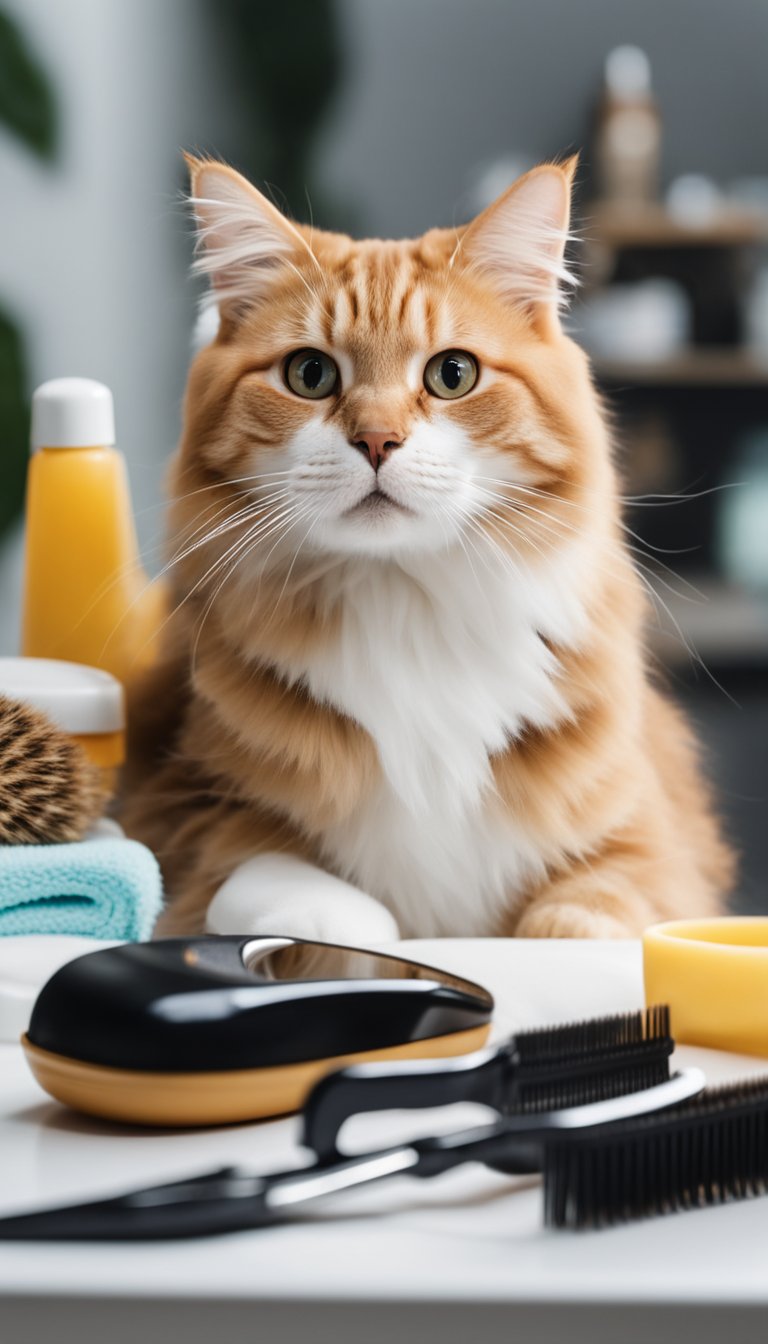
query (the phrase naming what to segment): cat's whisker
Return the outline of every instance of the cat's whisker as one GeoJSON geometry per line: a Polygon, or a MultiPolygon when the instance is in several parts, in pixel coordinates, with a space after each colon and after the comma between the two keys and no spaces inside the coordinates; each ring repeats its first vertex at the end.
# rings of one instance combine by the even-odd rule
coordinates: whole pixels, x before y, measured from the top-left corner
{"type": "Polygon", "coordinates": [[[202,536],[193,544],[175,556],[161,572],[161,577],[168,573],[173,566],[180,564],[194,554],[231,532],[235,532],[255,519],[258,520],[264,513],[264,506],[250,508],[241,512],[235,517],[202,536]]]}
{"type": "MultiPolygon", "coordinates": [[[[706,664],[699,653],[686,637],[678,620],[659,592],[656,584],[661,583],[673,595],[678,598],[686,597],[660,578],[654,570],[636,559],[632,567],[634,573],[648,595],[654,607],[661,606],[676,633],[692,664],[699,667],[715,686],[733,703],[738,703],[725,690],[706,664]]],[[[613,571],[609,571],[611,579],[621,581],[620,576],[613,571]]],[[[531,524],[540,528],[544,526],[539,520],[531,519],[531,524]]],[[[549,519],[556,524],[561,524],[562,520],[549,519]]]]}
{"type": "MultiPolygon", "coordinates": [[[[204,584],[209,581],[222,566],[226,564],[231,554],[240,543],[236,540],[223,555],[218,557],[213,563],[167,614],[156,630],[152,632],[151,639],[158,638],[178,613],[204,584]]],[[[259,526],[271,522],[271,517],[260,519],[251,532],[255,533],[259,526]]],[[[147,640],[137,653],[137,659],[144,651],[151,640],[147,640]]]]}
{"type": "MultiPolygon", "coordinates": [[[[303,521],[313,509],[313,503],[311,500],[297,505],[297,513],[295,521],[303,521]]],[[[268,568],[269,562],[274,551],[280,543],[281,539],[280,535],[275,541],[264,559],[262,563],[262,572],[266,572],[268,568]]]]}
{"type": "MultiPolygon", "coordinates": [[[[518,526],[508,516],[498,513],[493,507],[485,505],[484,514],[485,518],[489,516],[496,520],[497,530],[501,530],[500,525],[504,525],[527,545],[546,560],[547,556],[538,544],[529,536],[525,530],[518,526]]],[[[556,551],[554,544],[550,543],[548,547],[550,554],[556,551]]]]}
{"type": "MultiPolygon", "coordinates": [[[[457,541],[466,555],[476,583],[485,603],[487,603],[487,594],[473,565],[471,555],[477,556],[488,574],[492,576],[494,572],[488,558],[483,554],[471,535],[463,532],[463,528],[467,526],[473,530],[473,522],[470,511],[458,501],[452,501],[449,505],[449,513],[455,518],[460,520],[459,526],[454,534],[453,538],[449,538],[441,524],[441,528],[446,539],[446,546],[449,550],[453,540],[457,541]]],[[[483,529],[477,529],[481,533],[483,529]]]]}
{"type": "MultiPolygon", "coordinates": [[[[638,571],[636,565],[627,564],[627,574],[618,572],[623,558],[620,550],[616,550],[612,555],[611,565],[593,557],[592,562],[597,572],[601,573],[611,582],[617,582],[633,588],[636,580],[640,580],[645,587],[649,583],[638,571]]],[[[528,519],[529,526],[548,533],[560,540],[557,531],[558,526],[569,532],[578,531],[556,519],[550,519],[548,523],[534,517],[528,519]]],[[[534,547],[530,537],[515,526],[508,517],[494,513],[499,527],[507,527],[519,535],[526,536],[529,545],[543,554],[540,548],[534,547]]],[[[558,548],[554,542],[545,542],[541,541],[551,556],[557,554],[558,548]]],[[[675,589],[670,589],[676,596],[680,596],[675,589]]]]}
{"type": "Polygon", "coordinates": [[[199,644],[207,617],[226,583],[230,580],[241,563],[270,535],[277,529],[278,537],[269,553],[268,559],[275,547],[294,525],[307,515],[307,510],[296,505],[285,511],[270,526],[265,534],[259,534],[255,529],[244,538],[241,545],[229,558],[231,562],[223,577],[208,602],[206,606],[199,624],[192,653],[192,665],[195,666],[199,644]]]}
{"type": "Polygon", "coordinates": [[[733,481],[720,483],[702,490],[690,493],[686,491],[656,494],[652,492],[646,495],[639,495],[635,496],[623,495],[619,497],[621,501],[634,507],[646,507],[650,508],[667,507],[672,507],[688,502],[692,502],[719,492],[736,488],[742,488],[748,483],[745,481],[733,481]]]}
{"type": "Polygon", "coordinates": [[[185,536],[181,544],[169,558],[165,568],[166,572],[174,565],[180,563],[190,555],[235,526],[243,519],[251,515],[258,506],[250,503],[238,508],[234,514],[230,514],[222,523],[215,522],[226,510],[218,510],[211,518],[207,518],[185,536]]]}
{"type": "MultiPolygon", "coordinates": [[[[668,548],[658,547],[648,542],[632,529],[622,520],[618,519],[618,524],[626,534],[638,542],[643,549],[643,553],[650,551],[654,553],[654,558],[655,563],[671,572],[679,581],[684,583],[698,593],[697,589],[682,576],[678,575],[660,560],[655,559],[656,554],[667,554],[671,555],[691,553],[696,548],[668,548]]],[[[552,498],[561,504],[587,512],[594,513],[599,512],[578,504],[574,501],[563,500],[542,490],[537,490],[524,486],[516,485],[511,488],[542,499],[552,498]]],[[[520,506],[535,512],[534,506],[520,502],[520,506]]]]}
{"type": "MultiPolygon", "coordinates": [[[[618,501],[634,506],[653,507],[672,507],[697,500],[725,490],[742,487],[747,483],[743,481],[722,482],[698,491],[689,491],[687,487],[678,492],[651,492],[641,495],[617,495],[618,501]]],[[[588,507],[539,487],[515,483],[506,478],[480,476],[476,479],[484,479],[494,483],[538,493],[548,498],[553,498],[571,507],[584,508],[588,507]]],[[[579,487],[580,494],[593,494],[604,504],[604,491],[583,485],[579,487]]]]}
{"type": "MultiPolygon", "coordinates": [[[[183,536],[186,542],[198,531],[202,530],[210,523],[234,506],[247,507],[255,498],[250,491],[233,488],[231,496],[221,504],[219,498],[214,499],[200,509],[188,523],[177,532],[173,540],[183,536]],[[198,528],[193,526],[198,521],[198,528]]],[[[285,482],[279,482],[280,489],[285,486],[285,482]]]]}
{"type": "Polygon", "coordinates": [[[654,583],[660,585],[677,599],[697,605],[702,605],[709,601],[708,596],[693,585],[687,583],[683,577],[665,567],[673,578],[691,588],[693,593],[682,592],[659,574],[659,563],[655,557],[647,557],[639,547],[627,543],[627,550],[635,557],[634,562],[635,567],[643,569],[650,576],[654,583]],[[647,564],[643,562],[650,559],[651,563],[647,564]]]}
{"type": "Polygon", "coordinates": [[[198,540],[191,544],[171,558],[166,569],[182,561],[199,549],[232,529],[246,519],[256,515],[266,507],[292,496],[292,491],[287,490],[275,492],[268,499],[252,501],[241,509],[233,516],[209,531],[198,540]]]}
{"type": "MultiPolygon", "coordinates": [[[[310,501],[303,504],[296,503],[296,512],[285,520],[284,526],[280,527],[277,537],[265,558],[260,565],[254,586],[254,593],[250,607],[253,616],[254,608],[261,593],[262,582],[269,568],[269,560],[272,556],[274,550],[286,536],[291,528],[308,516],[311,511],[312,505],[310,501]]],[[[335,566],[335,562],[329,562],[326,558],[320,567],[320,573],[335,566]]],[[[312,582],[313,578],[319,577],[316,572],[296,587],[304,586],[304,582],[312,582]]],[[[257,539],[258,544],[265,541],[264,535],[257,539]]],[[[272,535],[272,529],[268,535],[272,535]]]]}
{"type": "MultiPolygon", "coordinates": [[[[638,571],[636,562],[634,574],[648,594],[654,611],[659,605],[663,609],[693,665],[698,666],[717,688],[736,706],[737,702],[730,696],[707,666],[696,649],[686,637],[679,622],[667,604],[650,581],[644,574],[638,571]]],[[[608,572],[612,580],[622,581],[619,575],[612,570],[608,572]]],[[[509,520],[499,518],[500,523],[511,526],[509,520]]],[[[536,519],[532,520],[534,526],[542,527],[541,523],[536,519]]],[[[549,550],[554,551],[555,547],[550,543],[549,550]]],[[[677,596],[681,596],[675,590],[670,589],[677,596]]],[[[512,528],[516,533],[520,530],[512,528]]]]}
{"type": "Polygon", "coordinates": [[[240,477],[229,477],[220,481],[212,481],[194,490],[180,494],[175,494],[154,504],[145,506],[141,509],[135,511],[135,517],[139,518],[151,513],[167,509],[169,505],[180,503],[210,491],[230,488],[240,483],[246,483],[276,477],[284,477],[292,475],[295,469],[289,469],[255,473],[240,477]]]}
{"type": "MultiPolygon", "coordinates": [[[[525,576],[514,556],[507,550],[502,548],[487,531],[483,526],[481,520],[477,518],[467,519],[474,531],[490,545],[498,556],[507,570],[519,581],[525,582],[525,576]]],[[[490,525],[498,535],[503,537],[503,534],[493,521],[490,525]]],[[[484,515],[484,520],[487,524],[490,520],[484,515]]]]}
{"type": "MultiPolygon", "coordinates": [[[[452,539],[458,541],[467,558],[476,584],[485,597],[485,592],[472,562],[471,551],[478,557],[490,573],[490,567],[486,559],[481,554],[470,536],[463,537],[461,525],[455,532],[453,539],[449,537],[440,519],[441,530],[446,540],[446,549],[450,548],[452,539]]],[[[465,516],[459,508],[452,508],[449,503],[449,512],[452,516],[463,520],[465,516]]]]}
{"type": "Polygon", "coordinates": [[[300,551],[308,539],[312,531],[322,515],[320,509],[315,508],[314,513],[314,517],[311,517],[310,525],[296,548],[281,589],[270,614],[269,620],[271,620],[281,603],[300,551]]]}
{"type": "MultiPolygon", "coordinates": [[[[675,596],[683,600],[706,602],[708,598],[695,585],[656,557],[648,557],[642,549],[627,543],[627,549],[636,555],[641,555],[650,560],[652,565],[651,571],[662,585],[675,596]],[[664,580],[658,572],[661,568],[675,580],[691,591],[692,597],[678,590],[664,580]]],[[[528,515],[532,523],[535,521],[533,515],[540,515],[547,523],[539,523],[538,527],[553,531],[558,528],[562,531],[567,531],[577,536],[582,536],[582,530],[557,517],[553,513],[537,508],[526,501],[504,499],[504,497],[480,487],[481,492],[528,515]]],[[[510,488],[524,488],[514,486],[510,488]]]]}
{"type": "MultiPolygon", "coordinates": [[[[696,548],[682,548],[678,550],[656,547],[647,542],[619,518],[617,524],[643,548],[641,553],[645,554],[649,550],[653,552],[653,563],[664,569],[704,601],[708,599],[688,580],[656,557],[657,554],[685,554],[696,548]]],[[[599,511],[566,499],[545,490],[511,482],[499,482],[509,488],[545,500],[551,500],[558,504],[602,517],[599,511]]],[[[531,512],[538,512],[533,506],[523,501],[515,501],[518,507],[527,509],[531,512]]],[[[539,510],[546,516],[552,518],[551,514],[544,510],[539,510]]],[[[476,479],[494,480],[497,478],[480,477],[476,479]]],[[[557,520],[561,526],[567,526],[563,520],[557,520]]]]}
{"type": "Polygon", "coordinates": [[[224,586],[233,575],[240,563],[252,554],[257,545],[276,530],[283,531],[292,523],[291,515],[296,506],[280,512],[277,518],[266,519],[264,528],[258,522],[241,538],[230,547],[217,565],[209,569],[207,577],[208,581],[221,577],[214,591],[207,600],[198,625],[192,653],[192,668],[196,666],[197,655],[199,644],[207,618],[224,586]]]}
{"type": "MultiPolygon", "coordinates": [[[[474,535],[477,539],[475,546],[480,555],[479,543],[489,547],[502,566],[502,570],[510,574],[519,582],[524,582],[524,575],[508,550],[502,548],[492,535],[475,520],[470,520],[469,525],[474,535]]],[[[489,564],[489,571],[493,572],[489,564]]]]}
{"type": "MultiPolygon", "coordinates": [[[[519,501],[513,501],[487,492],[488,498],[520,515],[525,516],[529,525],[550,533],[560,538],[563,532],[581,538],[583,534],[582,530],[545,511],[532,508],[526,504],[519,501]]],[[[507,515],[503,515],[505,521],[513,527],[511,520],[507,515]]],[[[522,536],[527,535],[518,528],[516,529],[522,536]]]]}
{"type": "MultiPolygon", "coordinates": [[[[635,578],[640,579],[646,586],[648,582],[638,571],[639,562],[626,564],[627,574],[618,572],[623,560],[621,550],[611,550],[610,558],[613,563],[607,564],[608,557],[598,561],[593,555],[592,560],[596,572],[603,574],[610,582],[616,582],[633,587],[635,578]]],[[[580,535],[579,531],[557,519],[551,517],[547,523],[536,517],[528,517],[528,526],[543,531],[559,540],[558,528],[562,530],[580,535]]],[[[509,518],[496,514],[499,523],[509,527],[513,526],[509,518]]],[[[556,554],[558,549],[556,542],[547,542],[547,548],[551,554],[556,554]]],[[[669,585],[665,585],[676,596],[683,596],[669,585]]],[[[521,529],[515,529],[519,534],[521,529]]]]}
{"type": "Polygon", "coordinates": [[[655,587],[643,575],[639,575],[640,580],[644,585],[652,601],[662,607],[668,619],[672,624],[680,641],[687,653],[692,665],[699,668],[709,680],[736,708],[740,708],[739,704],[734,698],[723,686],[705,662],[696,648],[687,638],[679,622],[664,599],[655,587]]]}
{"type": "Polygon", "coordinates": [[[172,536],[166,540],[166,553],[173,547],[177,549],[169,556],[168,563],[173,563],[177,555],[193,542],[194,538],[213,526],[217,519],[225,515],[233,508],[240,512],[247,510],[254,501],[247,496],[245,492],[237,491],[222,504],[217,500],[211,502],[201,510],[172,536]]]}
{"type": "MultiPolygon", "coordinates": [[[[152,587],[166,578],[171,569],[203,546],[210,543],[217,536],[241,524],[252,511],[254,506],[249,506],[226,524],[212,530],[193,545],[171,557],[162,567],[154,577],[148,578],[128,604],[102,645],[99,656],[104,659],[111,644],[136,607],[152,587]]],[[[140,559],[123,568],[101,586],[81,618],[81,623],[108,594],[116,586],[129,576],[132,570],[143,571],[143,565],[140,559]]],[[[144,652],[155,637],[159,637],[168,621],[164,620],[157,630],[150,635],[134,656],[134,662],[144,652]]]]}
{"type": "MultiPolygon", "coordinates": [[[[655,557],[647,557],[642,549],[629,543],[625,543],[626,550],[636,557],[634,561],[634,569],[643,568],[658,583],[678,599],[698,604],[708,601],[707,596],[687,580],[655,557]],[[689,593],[683,592],[665,580],[658,571],[663,568],[676,581],[692,591],[689,593]],[[652,563],[645,566],[639,556],[652,563]]],[[[555,534],[557,529],[581,536],[580,530],[572,527],[563,520],[544,514],[542,516],[548,519],[546,523],[530,516],[531,525],[555,534]]],[[[528,507],[523,505],[520,510],[531,515],[528,507]]],[[[535,513],[542,512],[535,509],[535,513]]],[[[618,556],[621,552],[614,552],[618,556]]]]}

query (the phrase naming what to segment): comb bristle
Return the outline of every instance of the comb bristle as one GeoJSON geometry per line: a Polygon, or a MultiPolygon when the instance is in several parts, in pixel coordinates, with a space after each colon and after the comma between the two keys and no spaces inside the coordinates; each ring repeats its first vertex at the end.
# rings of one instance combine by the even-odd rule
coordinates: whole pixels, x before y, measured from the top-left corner
{"type": "Polygon", "coordinates": [[[515,1034],[515,1043],[520,1063],[525,1064],[564,1059],[571,1060],[576,1056],[591,1055],[669,1038],[670,1032],[669,1010],[666,1005],[655,1005],[645,1010],[593,1019],[515,1034]]]}
{"type": "Polygon", "coordinates": [[[544,1160],[545,1221],[550,1226],[580,1229],[603,1227],[628,1220],[727,1202],[768,1192],[768,1076],[706,1091],[697,1097],[669,1110],[584,1131],[571,1131],[547,1142],[544,1160]]]}
{"type": "Polygon", "coordinates": [[[627,1094],[661,1084],[669,1079],[669,1052],[650,1052],[647,1057],[641,1054],[634,1060],[620,1052],[592,1063],[582,1059],[580,1070],[569,1075],[555,1072],[550,1076],[538,1078],[532,1076],[520,1081],[516,1092],[505,1109],[506,1113],[536,1113],[589,1104],[627,1094]]]}
{"type": "Polygon", "coordinates": [[[655,1086],[670,1079],[669,1060],[675,1045],[669,1031],[669,1008],[663,1005],[636,1012],[522,1033],[509,1041],[510,1068],[500,1108],[501,1114],[529,1114],[589,1104],[655,1086]]]}

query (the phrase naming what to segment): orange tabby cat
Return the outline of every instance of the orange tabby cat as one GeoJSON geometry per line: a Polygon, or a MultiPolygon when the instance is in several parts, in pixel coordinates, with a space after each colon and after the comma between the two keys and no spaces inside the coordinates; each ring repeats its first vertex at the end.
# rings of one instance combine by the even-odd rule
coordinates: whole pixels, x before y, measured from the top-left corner
{"type": "Polygon", "coordinates": [[[642,640],[647,605],[623,539],[609,440],[585,357],[558,323],[573,162],[533,169],[468,226],[404,241],[361,241],[292,224],[232,168],[190,159],[193,202],[200,228],[199,269],[209,276],[220,316],[218,335],[193,361],[182,440],[173,468],[171,518],[174,613],[165,630],[165,655],[132,707],[133,769],[124,821],[162,860],[170,900],[161,931],[268,932],[364,943],[403,935],[627,936],[657,918],[716,911],[731,881],[731,858],[713,819],[690,732],[677,710],[651,683],[642,640]]]}

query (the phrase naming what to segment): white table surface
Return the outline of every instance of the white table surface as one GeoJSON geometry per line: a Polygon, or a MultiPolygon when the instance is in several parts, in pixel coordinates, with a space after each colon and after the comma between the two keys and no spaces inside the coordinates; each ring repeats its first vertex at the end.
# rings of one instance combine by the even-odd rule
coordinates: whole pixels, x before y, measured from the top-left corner
{"type": "MultiPolygon", "coordinates": [[[[4,1344],[26,1344],[54,1337],[58,1344],[106,1337],[111,1344],[172,1337],[194,1344],[199,1340],[360,1341],[365,1344],[462,1340],[651,1340],[748,1341],[768,1338],[768,1198],[642,1222],[599,1233],[554,1232],[543,1229],[537,1178],[507,1178],[474,1165],[426,1182],[402,1178],[330,1200],[305,1223],[183,1243],[69,1245],[0,1243],[0,1338],[4,1344]]],[[[163,1132],[113,1126],[73,1114],[49,1100],[30,1076],[18,1046],[0,1046],[0,1211],[17,1211],[55,1202],[93,1198],[235,1162],[266,1170],[283,1168],[302,1160],[296,1119],[194,1132],[163,1132]]],[[[643,1003],[640,946],[636,943],[448,940],[402,944],[413,956],[484,982],[497,997],[496,1037],[518,1028],[639,1007],[643,1003]]],[[[415,1115],[405,1112],[358,1118],[348,1139],[361,1145],[391,1142],[439,1124],[450,1128],[486,1115],[477,1107],[415,1115]]],[[[678,1062],[701,1064],[712,1082],[768,1071],[768,1061],[681,1047],[678,1062]]]]}

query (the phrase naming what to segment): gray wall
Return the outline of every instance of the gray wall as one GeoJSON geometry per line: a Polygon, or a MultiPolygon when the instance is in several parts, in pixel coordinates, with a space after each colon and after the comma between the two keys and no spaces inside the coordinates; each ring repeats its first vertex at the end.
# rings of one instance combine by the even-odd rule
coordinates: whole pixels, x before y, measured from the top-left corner
{"type": "Polygon", "coordinates": [[[768,0],[515,0],[340,0],[347,31],[348,80],[322,138],[321,165],[340,198],[356,201],[364,231],[394,235],[415,233],[437,223],[449,224],[461,214],[475,162],[509,154],[535,160],[584,145],[592,103],[600,83],[604,54],[623,41],[640,44],[650,54],[657,95],[665,116],[664,177],[700,170],[726,180],[745,174],[768,173],[768,0]]]}

